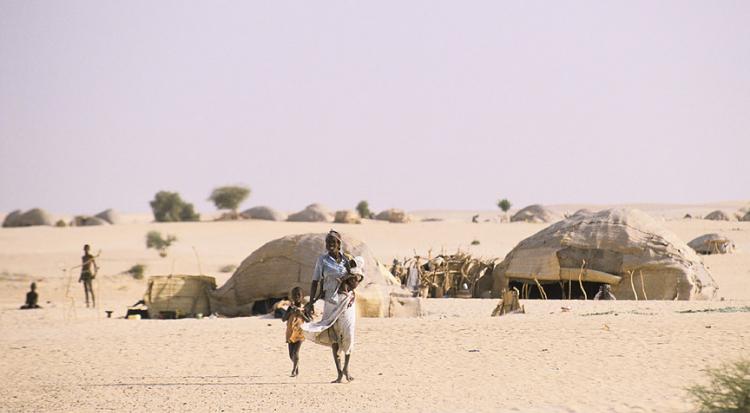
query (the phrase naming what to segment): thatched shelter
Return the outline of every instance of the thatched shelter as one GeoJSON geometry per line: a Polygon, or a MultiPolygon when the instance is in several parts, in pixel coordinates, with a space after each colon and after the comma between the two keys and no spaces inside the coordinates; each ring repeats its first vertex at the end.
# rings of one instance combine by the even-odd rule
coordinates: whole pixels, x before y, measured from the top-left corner
{"type": "MultiPolygon", "coordinates": [[[[287,236],[267,243],[248,256],[224,285],[211,294],[211,309],[227,316],[251,315],[255,304],[286,298],[293,287],[301,287],[306,295],[310,287],[315,263],[318,257],[325,252],[325,233],[318,234],[304,234],[287,236]]],[[[418,316],[422,310],[419,299],[413,298],[383,265],[378,262],[366,244],[343,233],[343,250],[355,256],[362,256],[365,260],[365,278],[356,291],[358,315],[368,317],[418,316]]]]}
{"type": "Polygon", "coordinates": [[[511,218],[511,222],[547,223],[552,222],[558,219],[558,215],[541,205],[535,204],[524,208],[515,213],[511,218]]]}
{"type": "Polygon", "coordinates": [[[334,223],[361,224],[361,219],[359,215],[356,211],[350,210],[340,210],[335,212],[334,223]]]}
{"type": "Polygon", "coordinates": [[[332,215],[327,208],[319,204],[311,204],[301,211],[288,216],[287,221],[300,222],[331,222],[333,219],[332,215]]]}
{"type": "Polygon", "coordinates": [[[170,275],[166,276],[149,276],[146,293],[144,295],[144,301],[148,309],[150,318],[175,318],[194,317],[199,314],[208,315],[212,313],[208,294],[217,287],[214,277],[199,275],[170,275]]]}
{"type": "Polygon", "coordinates": [[[716,233],[712,233],[710,234],[706,234],[698,237],[689,242],[688,245],[699,254],[707,255],[714,254],[724,254],[733,252],[735,248],[734,242],[725,236],[720,235],[716,233]]]}
{"type": "Polygon", "coordinates": [[[521,241],[492,272],[492,296],[498,296],[501,290],[510,287],[521,288],[523,297],[592,298],[601,284],[610,284],[618,299],[647,299],[668,300],[711,299],[718,288],[697,254],[676,236],[646,214],[637,209],[607,209],[591,214],[575,215],[552,225],[521,241]]]}
{"type": "Polygon", "coordinates": [[[52,226],[54,222],[51,215],[42,209],[34,208],[23,213],[19,210],[16,210],[10,213],[5,219],[3,223],[3,227],[21,227],[47,225],[52,226]]]}
{"type": "Polygon", "coordinates": [[[267,206],[258,206],[248,209],[240,214],[241,216],[247,219],[252,219],[274,221],[283,221],[287,220],[287,214],[284,213],[267,206]]]}
{"type": "Polygon", "coordinates": [[[95,217],[103,220],[110,224],[115,225],[120,224],[122,221],[119,213],[112,209],[107,209],[95,215],[95,217]]]}
{"type": "Polygon", "coordinates": [[[393,223],[407,223],[411,221],[411,217],[404,211],[400,209],[387,209],[377,214],[375,218],[377,220],[387,221],[393,223]]]}
{"type": "Polygon", "coordinates": [[[748,211],[741,219],[741,221],[750,221],[750,211],[748,211]]]}
{"type": "Polygon", "coordinates": [[[106,225],[110,225],[110,223],[98,217],[94,217],[90,216],[81,215],[79,216],[75,216],[72,222],[71,221],[71,226],[93,226],[106,225]]]}
{"type": "Polygon", "coordinates": [[[727,221],[731,221],[732,217],[728,214],[725,212],[721,210],[715,210],[704,217],[704,219],[708,220],[727,221]]]}

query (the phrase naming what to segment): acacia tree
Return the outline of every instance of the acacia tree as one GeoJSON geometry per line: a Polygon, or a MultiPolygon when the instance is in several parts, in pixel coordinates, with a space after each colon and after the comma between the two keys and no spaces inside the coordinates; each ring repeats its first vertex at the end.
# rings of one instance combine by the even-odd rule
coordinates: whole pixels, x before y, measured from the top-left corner
{"type": "Polygon", "coordinates": [[[511,202],[504,198],[505,199],[502,199],[497,202],[497,206],[504,212],[506,220],[507,218],[507,213],[510,209],[512,205],[511,202]]]}
{"type": "Polygon", "coordinates": [[[154,217],[156,222],[197,221],[200,219],[200,215],[194,212],[194,205],[183,201],[177,192],[161,191],[155,195],[154,199],[150,203],[154,217]]]}
{"type": "Polygon", "coordinates": [[[369,207],[368,201],[364,200],[362,200],[357,204],[356,209],[358,212],[361,218],[370,218],[371,214],[371,210],[370,212],[369,207]]]}
{"type": "Polygon", "coordinates": [[[250,194],[250,188],[242,186],[223,186],[214,189],[208,199],[214,203],[218,209],[222,210],[223,209],[231,210],[233,218],[238,217],[237,210],[239,206],[250,194]]]}

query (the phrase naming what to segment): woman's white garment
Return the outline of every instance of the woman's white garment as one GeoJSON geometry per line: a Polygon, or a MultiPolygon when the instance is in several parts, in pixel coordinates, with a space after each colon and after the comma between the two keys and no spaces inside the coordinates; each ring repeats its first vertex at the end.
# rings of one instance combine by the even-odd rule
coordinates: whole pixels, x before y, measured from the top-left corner
{"type": "Polygon", "coordinates": [[[301,328],[306,339],[322,345],[331,346],[337,342],[340,352],[351,355],[354,345],[355,326],[356,316],[355,300],[354,293],[349,293],[339,293],[335,295],[335,300],[325,300],[322,319],[316,322],[308,323],[304,323],[301,328]]]}
{"type": "Polygon", "coordinates": [[[338,343],[340,352],[350,354],[353,348],[356,313],[353,293],[338,293],[341,278],[347,275],[347,271],[344,265],[344,259],[338,262],[327,254],[320,256],[316,262],[313,279],[322,282],[324,298],[324,309],[322,319],[316,322],[304,323],[301,327],[306,339],[322,345],[330,346],[334,343],[338,343]]]}

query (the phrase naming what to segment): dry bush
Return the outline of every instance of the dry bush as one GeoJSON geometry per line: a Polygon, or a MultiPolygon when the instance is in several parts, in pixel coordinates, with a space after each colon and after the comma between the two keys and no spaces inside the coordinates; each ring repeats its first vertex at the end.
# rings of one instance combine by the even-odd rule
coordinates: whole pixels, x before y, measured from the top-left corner
{"type": "Polygon", "coordinates": [[[719,367],[707,369],[707,374],[710,379],[709,385],[698,385],[692,386],[687,389],[693,399],[698,403],[699,411],[705,413],[750,413],[750,360],[740,360],[735,362],[724,364],[719,367]]]}

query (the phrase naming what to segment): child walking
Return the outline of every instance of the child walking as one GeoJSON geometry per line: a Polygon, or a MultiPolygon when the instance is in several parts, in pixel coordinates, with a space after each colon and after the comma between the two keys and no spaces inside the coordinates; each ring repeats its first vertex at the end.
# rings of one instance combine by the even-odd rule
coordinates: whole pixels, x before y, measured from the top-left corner
{"type": "Polygon", "coordinates": [[[291,377],[296,377],[299,373],[299,353],[304,337],[301,326],[305,322],[311,321],[311,319],[304,311],[302,300],[302,291],[300,287],[295,287],[291,291],[290,298],[291,303],[282,318],[282,321],[286,321],[287,325],[286,334],[286,339],[288,346],[289,356],[293,363],[291,377]]]}

